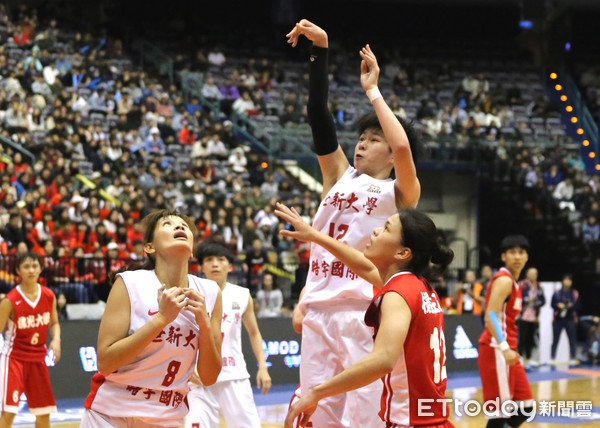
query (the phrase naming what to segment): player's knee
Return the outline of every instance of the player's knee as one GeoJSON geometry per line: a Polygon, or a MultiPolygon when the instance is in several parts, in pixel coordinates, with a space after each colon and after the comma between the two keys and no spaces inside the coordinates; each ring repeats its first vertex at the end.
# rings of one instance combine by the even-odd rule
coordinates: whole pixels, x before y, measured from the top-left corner
{"type": "Polygon", "coordinates": [[[16,415],[16,414],[2,411],[0,418],[2,424],[0,425],[3,427],[10,427],[16,415]]]}

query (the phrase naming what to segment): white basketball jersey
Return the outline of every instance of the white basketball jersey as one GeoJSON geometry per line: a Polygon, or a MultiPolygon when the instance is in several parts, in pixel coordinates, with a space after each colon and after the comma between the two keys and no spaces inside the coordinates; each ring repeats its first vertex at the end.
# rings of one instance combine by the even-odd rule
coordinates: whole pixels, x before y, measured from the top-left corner
{"type": "MultiPolygon", "coordinates": [[[[313,222],[314,228],[363,252],[373,230],[384,225],[386,220],[397,211],[395,201],[394,180],[390,179],[382,180],[376,179],[365,174],[359,174],[357,170],[350,166],[344,174],[335,184],[321,202],[313,222]]],[[[365,311],[373,297],[373,286],[360,278],[339,260],[321,246],[312,243],[310,261],[305,294],[299,306],[304,314],[308,305],[326,305],[334,307],[338,304],[347,304],[365,311]]]]}
{"type": "MultiPolygon", "coordinates": [[[[114,417],[140,417],[154,420],[159,419],[181,419],[189,412],[185,398],[189,390],[187,383],[194,371],[198,350],[199,327],[192,312],[182,310],[174,321],[166,326],[146,348],[132,361],[107,377],[97,374],[92,381],[92,391],[86,402],[86,407],[114,417]]],[[[158,312],[158,289],[162,286],[153,270],[137,270],[120,273],[129,295],[131,310],[129,336],[141,328],[158,312]]],[[[215,282],[188,274],[189,287],[198,290],[205,298],[207,310],[209,314],[213,311],[219,288],[215,282]]],[[[165,421],[164,426],[172,426],[165,421]]]]}
{"type": "Polygon", "coordinates": [[[250,378],[242,351],[242,341],[241,337],[242,317],[248,305],[249,297],[249,290],[234,284],[228,282],[222,291],[222,301],[223,313],[221,330],[223,335],[221,351],[222,361],[222,368],[219,376],[217,382],[250,378]]]}

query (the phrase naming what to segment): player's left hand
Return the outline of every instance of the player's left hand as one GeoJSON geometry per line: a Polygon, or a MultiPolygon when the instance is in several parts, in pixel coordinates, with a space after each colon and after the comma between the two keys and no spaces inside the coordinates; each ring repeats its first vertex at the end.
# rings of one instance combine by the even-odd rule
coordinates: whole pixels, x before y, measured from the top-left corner
{"type": "Polygon", "coordinates": [[[289,408],[284,424],[284,428],[294,428],[293,422],[297,417],[300,418],[300,427],[307,427],[312,415],[316,410],[318,404],[318,400],[312,390],[307,395],[303,396],[289,408]]]}
{"type": "Polygon", "coordinates": [[[288,236],[300,241],[311,241],[312,232],[315,230],[303,220],[299,214],[294,208],[290,208],[278,202],[275,209],[274,214],[294,227],[294,231],[286,230],[285,229],[280,231],[281,236],[288,237],[288,236]]]}
{"type": "Polygon", "coordinates": [[[257,388],[262,388],[261,391],[262,395],[267,394],[271,387],[272,381],[270,376],[266,367],[259,367],[256,377],[257,384],[257,388]]]}
{"type": "Polygon", "coordinates": [[[56,363],[60,360],[61,354],[61,344],[60,339],[54,339],[50,342],[49,349],[53,352],[54,356],[54,362],[56,363]]]}
{"type": "Polygon", "coordinates": [[[211,324],[206,307],[205,298],[201,293],[194,289],[186,288],[184,292],[186,298],[186,302],[184,309],[189,311],[193,313],[200,328],[200,330],[209,331],[211,328],[211,324]]]}
{"type": "Polygon", "coordinates": [[[371,49],[369,44],[368,44],[359,51],[360,55],[362,59],[361,64],[361,74],[360,78],[362,87],[366,91],[373,88],[377,87],[380,70],[375,56],[371,49]]]}

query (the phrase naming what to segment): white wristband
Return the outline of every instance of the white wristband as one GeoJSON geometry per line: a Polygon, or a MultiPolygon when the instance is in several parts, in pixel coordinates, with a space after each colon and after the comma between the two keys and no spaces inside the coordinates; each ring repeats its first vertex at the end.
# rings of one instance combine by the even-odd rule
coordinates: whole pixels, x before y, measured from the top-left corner
{"type": "Polygon", "coordinates": [[[510,350],[510,347],[506,340],[504,341],[499,344],[499,346],[500,350],[504,352],[505,351],[510,350]]]}
{"type": "Polygon", "coordinates": [[[371,103],[372,103],[378,98],[382,97],[382,95],[377,86],[366,91],[366,93],[371,103]]]}

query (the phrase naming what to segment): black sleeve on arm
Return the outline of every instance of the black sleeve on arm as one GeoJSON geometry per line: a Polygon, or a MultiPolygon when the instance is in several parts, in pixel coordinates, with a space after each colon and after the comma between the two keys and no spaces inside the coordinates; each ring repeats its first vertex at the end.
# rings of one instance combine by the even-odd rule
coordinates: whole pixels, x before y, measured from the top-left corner
{"type": "Polygon", "coordinates": [[[310,62],[309,95],[307,110],[308,120],[311,127],[313,139],[315,147],[315,152],[320,156],[331,154],[337,150],[338,145],[333,118],[328,108],[328,48],[317,47],[313,46],[311,50],[310,62]]]}

